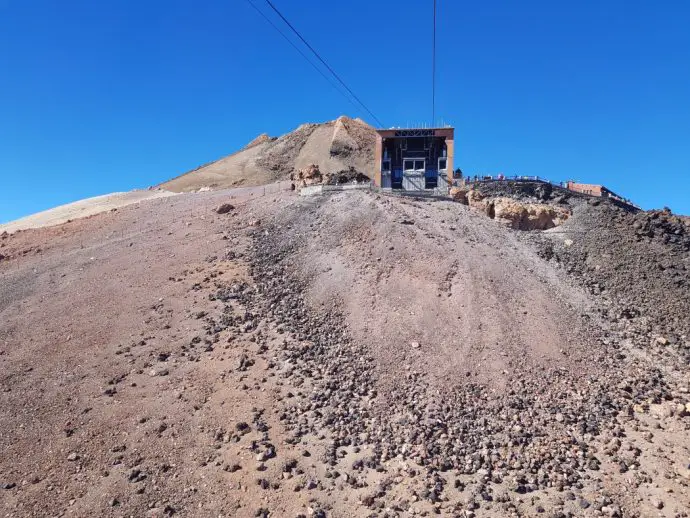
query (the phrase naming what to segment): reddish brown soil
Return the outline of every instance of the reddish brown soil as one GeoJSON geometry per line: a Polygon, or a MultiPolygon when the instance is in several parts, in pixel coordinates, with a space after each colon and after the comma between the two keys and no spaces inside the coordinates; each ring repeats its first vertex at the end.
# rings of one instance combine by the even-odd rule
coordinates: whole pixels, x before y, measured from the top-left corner
{"type": "MultiPolygon", "coordinates": [[[[23,231],[3,238],[0,289],[0,516],[402,516],[439,514],[449,516],[593,516],[687,516],[690,449],[687,414],[675,410],[687,400],[688,372],[682,369],[666,400],[630,404],[630,415],[602,418],[600,435],[578,433],[575,401],[585,401],[596,380],[642,372],[646,352],[626,344],[624,359],[605,364],[594,361],[607,351],[600,340],[609,329],[593,309],[598,303],[508,230],[458,204],[417,202],[357,193],[305,200],[290,193],[267,194],[260,188],[184,195],[145,202],[51,228],[23,231]],[[425,418],[406,427],[435,427],[435,411],[464,390],[479,385],[497,401],[521,387],[537,387],[540,394],[522,394],[540,403],[560,391],[565,418],[540,414],[547,406],[515,411],[521,426],[542,432],[555,440],[563,436],[587,442],[585,451],[601,460],[596,470],[581,469],[573,487],[539,487],[525,494],[512,485],[513,467],[500,481],[490,482],[481,470],[436,470],[432,448],[418,454],[380,455],[381,447],[393,451],[395,436],[381,444],[386,421],[394,434],[404,430],[405,408],[417,407],[425,418]],[[357,404],[370,405],[366,411],[341,398],[333,415],[360,414],[363,439],[344,443],[320,404],[349,385],[356,369],[371,375],[371,389],[357,404]],[[314,336],[304,336],[277,316],[264,280],[286,287],[282,305],[303,299],[314,336]],[[319,314],[328,309],[345,341],[334,357],[309,354],[322,330],[319,314]],[[284,273],[256,260],[262,253],[291,246],[284,273]],[[428,495],[432,480],[445,487],[437,500],[428,495]],[[224,202],[235,208],[222,216],[213,210],[224,202]],[[627,460],[627,472],[619,469],[620,456],[627,460]],[[339,364],[348,369],[335,376],[339,364]]],[[[546,439],[537,437],[514,455],[535,455],[546,439]]]]}
{"type": "MultiPolygon", "coordinates": [[[[225,194],[160,200],[51,228],[22,232],[9,238],[8,252],[13,258],[2,264],[0,339],[1,384],[0,443],[3,454],[0,464],[0,483],[17,485],[0,493],[2,516],[71,516],[161,514],[252,516],[265,497],[256,488],[256,455],[246,449],[257,436],[251,408],[266,410],[265,421],[274,425],[273,393],[263,389],[261,364],[241,378],[232,374],[239,352],[253,344],[237,340],[228,345],[226,335],[211,351],[187,354],[182,350],[199,337],[207,339],[200,311],[213,312],[217,305],[207,299],[215,282],[232,283],[248,279],[243,261],[223,259],[228,253],[244,249],[243,236],[251,216],[219,216],[210,209],[223,200],[241,206],[246,200],[225,194]],[[216,440],[219,429],[231,434],[242,420],[252,425],[252,431],[235,444],[216,440]],[[147,477],[138,483],[129,480],[137,470],[147,477]],[[243,468],[234,474],[222,469],[237,463],[243,468]],[[240,383],[251,386],[250,390],[239,389],[240,383]]],[[[271,491],[272,509],[298,509],[307,499],[271,491]]],[[[290,454],[281,447],[281,459],[290,454]]]]}

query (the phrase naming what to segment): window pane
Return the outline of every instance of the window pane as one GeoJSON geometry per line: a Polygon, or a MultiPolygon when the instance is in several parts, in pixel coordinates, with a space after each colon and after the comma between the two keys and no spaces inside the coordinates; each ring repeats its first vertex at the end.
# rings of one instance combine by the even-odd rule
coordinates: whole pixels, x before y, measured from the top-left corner
{"type": "Polygon", "coordinates": [[[420,160],[416,160],[418,161],[415,161],[415,169],[418,170],[424,170],[424,161],[420,160]]]}
{"type": "Polygon", "coordinates": [[[413,169],[414,165],[414,162],[411,160],[405,160],[404,163],[404,170],[409,170],[413,169]]]}
{"type": "Polygon", "coordinates": [[[447,168],[447,163],[446,159],[440,159],[439,162],[439,169],[443,170],[447,168]]]}

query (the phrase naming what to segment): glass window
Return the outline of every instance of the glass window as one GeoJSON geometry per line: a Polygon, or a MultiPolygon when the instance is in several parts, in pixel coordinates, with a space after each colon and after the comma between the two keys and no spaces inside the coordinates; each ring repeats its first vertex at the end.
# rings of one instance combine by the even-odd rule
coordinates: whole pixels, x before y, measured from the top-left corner
{"type": "Polygon", "coordinates": [[[403,167],[403,169],[407,171],[409,170],[413,170],[414,168],[414,161],[412,160],[404,160],[403,167]]]}
{"type": "Polygon", "coordinates": [[[445,170],[447,167],[447,159],[443,158],[439,159],[439,169],[441,170],[445,170]]]}
{"type": "Polygon", "coordinates": [[[425,168],[425,162],[422,160],[416,160],[415,163],[415,170],[424,170],[425,168]]]}

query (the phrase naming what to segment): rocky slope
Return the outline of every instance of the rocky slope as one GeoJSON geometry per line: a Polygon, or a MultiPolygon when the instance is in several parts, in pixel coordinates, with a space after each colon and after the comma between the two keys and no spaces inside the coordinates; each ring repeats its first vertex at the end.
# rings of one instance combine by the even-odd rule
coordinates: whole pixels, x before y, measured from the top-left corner
{"type": "Polygon", "coordinates": [[[683,346],[690,335],[690,291],[688,281],[690,266],[690,218],[672,214],[669,209],[644,211],[609,200],[588,197],[549,185],[538,183],[497,182],[477,185],[475,189],[461,192],[467,203],[499,221],[515,228],[530,230],[530,222],[523,217],[501,218],[488,209],[496,206],[517,204],[518,209],[509,214],[523,216],[528,207],[542,207],[544,212],[569,215],[556,223],[541,228],[553,228],[549,232],[520,234],[522,239],[534,244],[542,257],[564,269],[586,287],[589,292],[606,301],[603,312],[619,326],[623,338],[658,347],[667,352],[672,350],[686,358],[690,355],[688,348],[683,346]]]}
{"type": "Polygon", "coordinates": [[[363,174],[373,175],[373,159],[375,140],[375,132],[373,128],[361,120],[342,116],[335,120],[320,124],[303,124],[293,131],[278,138],[272,138],[265,134],[259,136],[238,152],[214,162],[209,163],[160,185],[162,189],[177,192],[195,191],[204,188],[217,188],[261,185],[288,179],[292,172],[315,164],[323,174],[334,174],[352,168],[363,174]]]}
{"type": "Polygon", "coordinates": [[[690,373],[687,365],[688,247],[686,222],[667,213],[633,213],[581,197],[561,198],[560,193],[502,188],[485,196],[560,207],[572,214],[559,226],[543,232],[519,232],[460,203],[351,192],[305,199],[287,191],[262,197],[263,189],[216,191],[158,199],[59,226],[2,236],[0,272],[0,504],[3,516],[477,516],[686,516],[690,501],[690,373]]]}

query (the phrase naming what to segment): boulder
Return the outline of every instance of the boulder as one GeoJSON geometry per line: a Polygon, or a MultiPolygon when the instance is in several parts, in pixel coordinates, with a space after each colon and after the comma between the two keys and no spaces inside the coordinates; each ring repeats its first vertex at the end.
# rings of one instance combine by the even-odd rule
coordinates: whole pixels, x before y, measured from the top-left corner
{"type": "Polygon", "coordinates": [[[485,196],[479,191],[475,189],[471,189],[466,193],[466,197],[469,205],[474,208],[483,209],[486,207],[485,196]]]}
{"type": "Polygon", "coordinates": [[[461,187],[452,187],[449,193],[451,198],[456,201],[465,205],[468,205],[468,201],[467,196],[469,189],[461,187]]]}
{"type": "Polygon", "coordinates": [[[229,203],[224,203],[216,209],[216,213],[221,214],[225,214],[229,212],[234,209],[233,205],[229,203]]]}
{"type": "Polygon", "coordinates": [[[299,170],[291,175],[290,179],[296,182],[298,187],[303,187],[311,185],[317,185],[323,183],[323,176],[320,171],[319,166],[315,164],[312,164],[299,170]]]}

